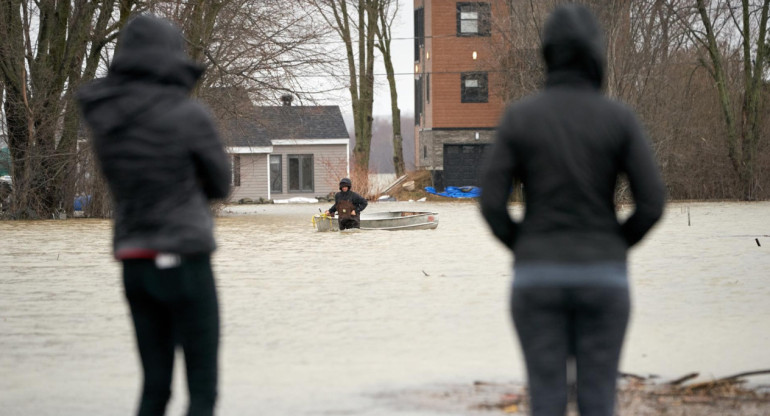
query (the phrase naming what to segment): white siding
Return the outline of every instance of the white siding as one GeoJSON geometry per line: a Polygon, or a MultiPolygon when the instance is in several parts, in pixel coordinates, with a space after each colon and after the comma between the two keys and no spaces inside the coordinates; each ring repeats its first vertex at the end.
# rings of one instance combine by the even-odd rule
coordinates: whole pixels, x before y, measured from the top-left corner
{"type": "Polygon", "coordinates": [[[272,192],[271,199],[286,199],[294,197],[308,197],[325,196],[338,190],[339,179],[347,175],[347,145],[335,144],[333,145],[318,145],[274,146],[273,154],[282,154],[282,183],[283,189],[281,193],[272,192]],[[288,155],[301,155],[304,154],[313,154],[314,178],[314,191],[309,193],[297,192],[288,192],[288,155]]]}
{"type": "MultiPolygon", "coordinates": [[[[305,145],[273,146],[273,154],[280,154],[282,158],[282,192],[270,192],[270,199],[288,199],[294,197],[309,197],[326,196],[332,192],[337,192],[339,180],[348,175],[347,156],[348,146],[344,144],[318,145],[305,145]],[[313,154],[314,178],[314,192],[288,192],[288,155],[304,155],[313,154]]],[[[255,200],[262,198],[268,199],[268,168],[269,154],[240,154],[240,186],[234,186],[229,200],[234,202],[244,198],[255,200]]]]}
{"type": "Polygon", "coordinates": [[[230,201],[237,201],[243,198],[249,198],[256,200],[260,198],[268,198],[267,164],[268,158],[267,154],[240,154],[240,186],[233,186],[230,198],[230,201]]]}

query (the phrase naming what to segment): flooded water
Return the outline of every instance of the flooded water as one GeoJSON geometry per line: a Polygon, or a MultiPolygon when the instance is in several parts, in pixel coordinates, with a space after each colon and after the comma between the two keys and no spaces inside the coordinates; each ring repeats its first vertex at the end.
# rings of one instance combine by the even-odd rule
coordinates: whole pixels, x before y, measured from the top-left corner
{"type": "MultiPolygon", "coordinates": [[[[371,203],[369,212],[404,209],[437,211],[441,218],[437,230],[388,232],[315,233],[310,218],[326,205],[238,206],[216,222],[220,247],[214,257],[223,318],[219,415],[431,415],[427,409],[406,409],[380,399],[381,393],[448,383],[524,380],[520,355],[507,313],[511,263],[509,253],[491,238],[474,203],[371,203]]],[[[110,258],[110,222],[99,220],[0,222],[0,400],[3,415],[127,415],[133,411],[140,386],[140,374],[128,309],[123,299],[119,265],[110,258]]],[[[764,203],[671,203],[661,224],[631,256],[634,309],[622,363],[622,371],[675,377],[691,371],[714,377],[770,367],[770,204],[764,203]]],[[[184,374],[178,362],[170,414],[182,414],[186,400],[184,374]]]]}

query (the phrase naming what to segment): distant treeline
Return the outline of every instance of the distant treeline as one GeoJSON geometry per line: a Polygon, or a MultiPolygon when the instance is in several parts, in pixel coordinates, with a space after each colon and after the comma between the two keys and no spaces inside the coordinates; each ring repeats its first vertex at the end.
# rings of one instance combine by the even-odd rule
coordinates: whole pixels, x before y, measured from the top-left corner
{"type": "MultiPolygon", "coordinates": [[[[606,91],[609,96],[620,99],[637,111],[651,138],[671,199],[770,199],[770,118],[767,104],[770,99],[770,42],[767,35],[768,2],[733,0],[723,2],[662,0],[582,0],[593,9],[605,26],[607,51],[606,91]],[[747,20],[741,15],[748,10],[747,20]]],[[[541,87],[543,78],[539,47],[539,35],[546,13],[561,0],[543,0],[535,3],[503,1],[494,24],[496,35],[489,64],[503,73],[489,89],[499,92],[505,100],[513,100],[532,93],[541,87]]]]}
{"type": "MultiPolygon", "coordinates": [[[[393,153],[392,126],[390,120],[390,116],[384,117],[375,117],[373,125],[371,151],[369,168],[372,172],[381,173],[394,173],[395,169],[393,165],[393,153]]],[[[411,171],[415,169],[414,144],[414,116],[409,114],[401,117],[401,132],[403,139],[403,143],[402,147],[406,170],[411,171]]]]}

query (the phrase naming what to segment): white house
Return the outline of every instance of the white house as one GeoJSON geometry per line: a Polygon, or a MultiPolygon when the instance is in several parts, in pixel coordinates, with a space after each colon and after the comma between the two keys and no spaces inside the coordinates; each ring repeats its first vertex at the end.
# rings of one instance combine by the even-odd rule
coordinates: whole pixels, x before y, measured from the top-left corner
{"type": "Polygon", "coordinates": [[[338,106],[290,106],[291,100],[286,99],[283,106],[266,106],[254,107],[247,115],[222,122],[221,132],[232,162],[232,190],[230,200],[237,201],[244,198],[257,199],[286,199],[294,197],[311,197],[324,196],[337,191],[339,179],[348,175],[350,162],[349,155],[350,138],[338,106]]]}

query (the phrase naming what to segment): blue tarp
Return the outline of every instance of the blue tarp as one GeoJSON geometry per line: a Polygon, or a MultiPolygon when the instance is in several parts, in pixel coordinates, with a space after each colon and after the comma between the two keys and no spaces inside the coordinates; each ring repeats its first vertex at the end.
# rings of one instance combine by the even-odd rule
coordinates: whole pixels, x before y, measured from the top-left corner
{"type": "Polygon", "coordinates": [[[85,196],[87,195],[81,195],[74,198],[74,211],[82,211],[91,201],[91,195],[85,196]]]}
{"type": "Polygon", "coordinates": [[[434,187],[425,187],[425,189],[428,193],[441,196],[453,198],[477,198],[481,196],[481,188],[473,186],[455,187],[449,186],[442,192],[437,192],[434,187]]]}

